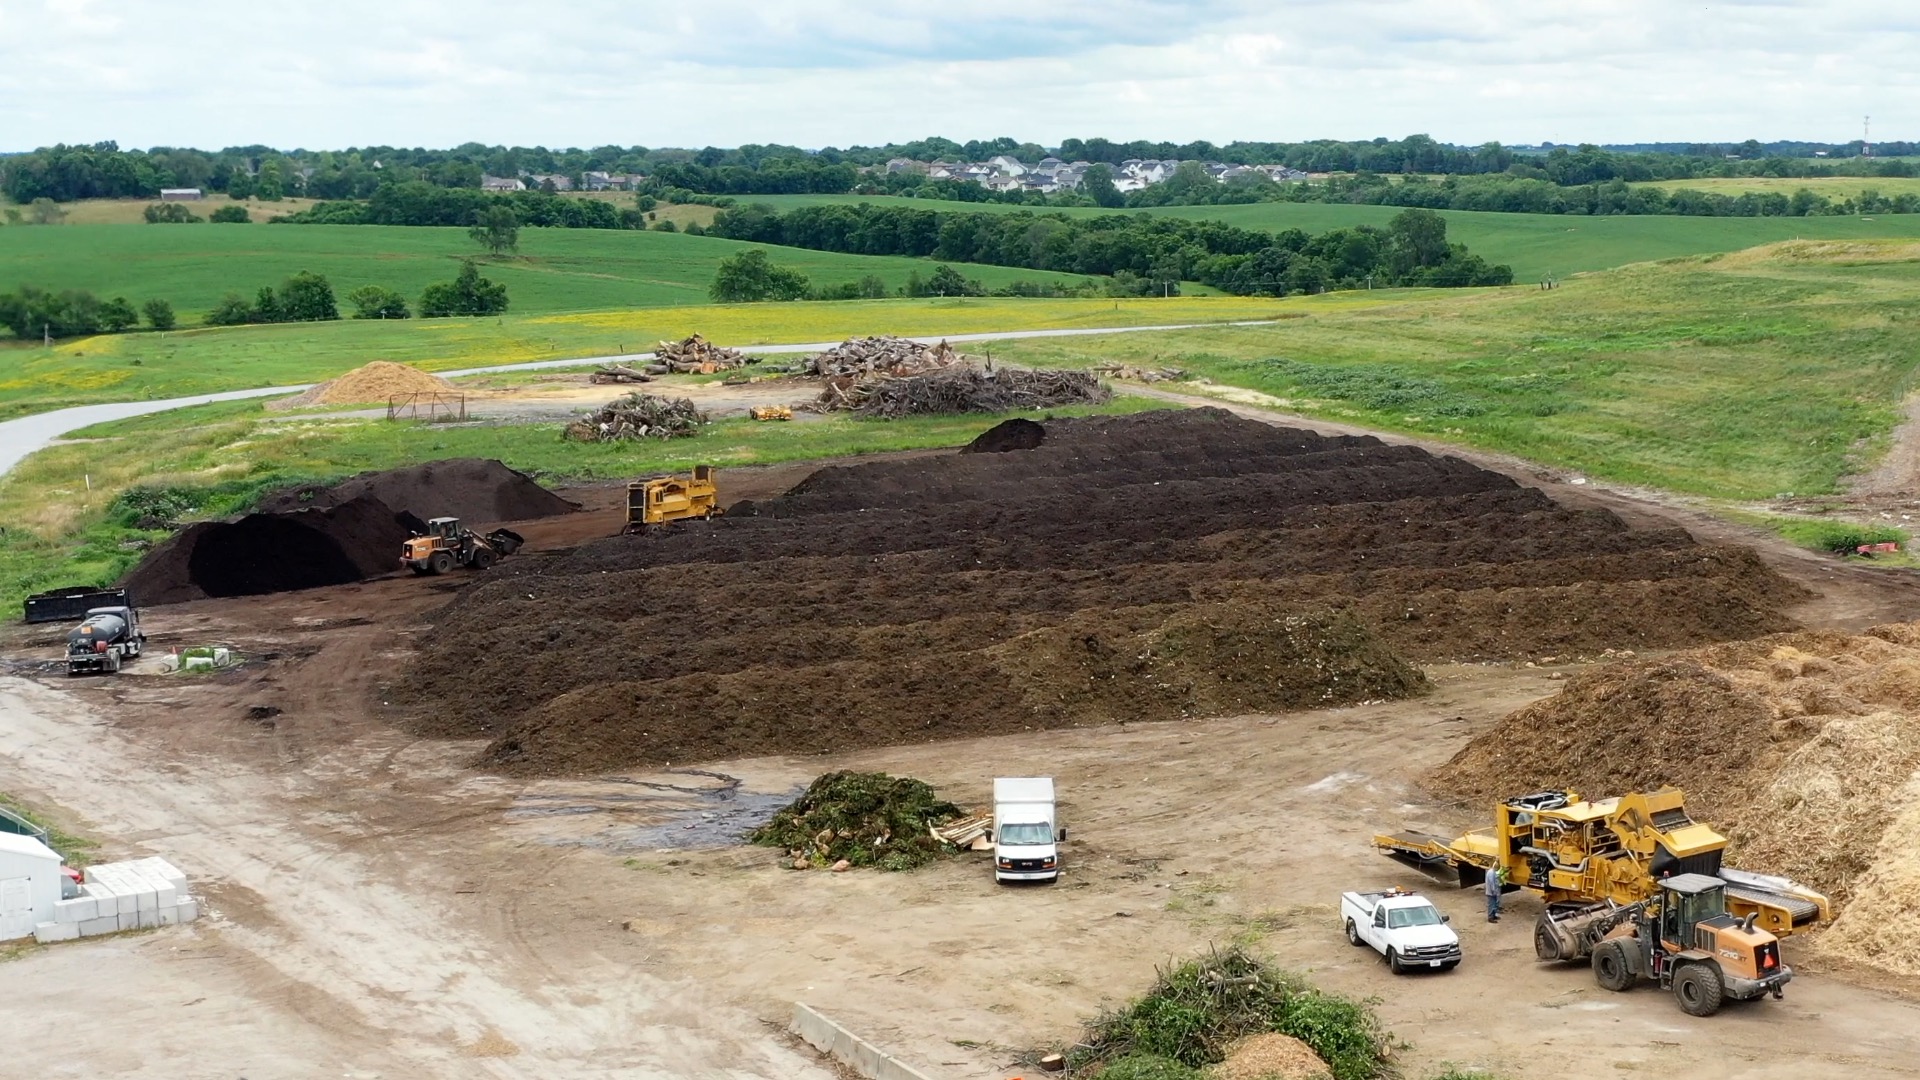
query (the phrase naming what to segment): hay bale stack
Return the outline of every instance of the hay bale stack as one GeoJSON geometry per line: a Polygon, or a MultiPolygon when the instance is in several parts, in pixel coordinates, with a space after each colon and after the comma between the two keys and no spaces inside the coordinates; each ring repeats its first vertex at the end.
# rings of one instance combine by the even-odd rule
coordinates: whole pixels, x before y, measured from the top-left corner
{"type": "Polygon", "coordinates": [[[268,402],[265,407],[271,410],[283,410],[315,406],[382,403],[416,394],[446,393],[455,390],[451,382],[407,365],[383,361],[374,361],[328,381],[316,385],[296,396],[268,402]]]}

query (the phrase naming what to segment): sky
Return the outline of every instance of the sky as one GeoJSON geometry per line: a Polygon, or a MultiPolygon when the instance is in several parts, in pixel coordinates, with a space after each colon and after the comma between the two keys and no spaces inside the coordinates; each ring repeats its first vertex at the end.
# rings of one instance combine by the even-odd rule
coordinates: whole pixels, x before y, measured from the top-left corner
{"type": "Polygon", "coordinates": [[[1857,138],[1869,113],[1876,139],[1920,139],[1920,4],[1885,0],[1759,0],[1705,4],[1676,0],[834,0],[332,0],[302,3],[220,0],[0,0],[0,152],[114,139],[124,147],[270,145],[281,149],[486,144],[569,146],[875,145],[939,134],[962,141],[1007,136],[1051,146],[1068,137],[1186,141],[1353,139],[1425,133],[1445,142],[1563,143],[1857,138]]]}

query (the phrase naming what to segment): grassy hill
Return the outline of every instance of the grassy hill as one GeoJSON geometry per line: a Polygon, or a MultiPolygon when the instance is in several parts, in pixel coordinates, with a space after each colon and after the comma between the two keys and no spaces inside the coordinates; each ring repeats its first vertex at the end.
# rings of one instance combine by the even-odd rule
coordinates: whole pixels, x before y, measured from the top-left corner
{"type": "Polygon", "coordinates": [[[1672,190],[1689,189],[1734,196],[1749,192],[1763,193],[1770,192],[1788,195],[1803,188],[1832,199],[1849,198],[1869,189],[1890,197],[1904,193],[1920,192],[1920,178],[1825,177],[1817,178],[1736,177],[1644,182],[1636,185],[1672,190]]]}
{"type": "MultiPolygon", "coordinates": [[[[1873,217],[1739,218],[1538,215],[1443,211],[1449,225],[1449,237],[1491,261],[1513,266],[1517,281],[1532,283],[1549,274],[1559,276],[1646,261],[1737,250],[1791,239],[1827,239],[1920,238],[1920,215],[1881,215],[1873,217]]],[[[1144,212],[1223,221],[1242,227],[1275,231],[1294,227],[1313,232],[1360,224],[1382,226],[1400,210],[1393,207],[1308,203],[1262,203],[1236,206],[1155,208],[1144,212]]],[[[782,207],[828,202],[894,203],[960,211],[1008,212],[1024,208],[998,204],[955,203],[881,197],[803,195],[743,198],[782,207]]],[[[1084,208],[1063,211],[1072,214],[1116,213],[1084,208]]]]}
{"type": "MultiPolygon", "coordinates": [[[[303,269],[327,275],[338,297],[366,283],[387,285],[415,298],[428,283],[452,278],[461,258],[479,254],[464,229],[363,226],[203,225],[27,226],[0,229],[0,292],[24,283],[56,290],[84,289],[104,297],[125,296],[137,304],[153,296],[167,299],[191,322],[232,290],[247,295],[303,269]]],[[[514,313],[541,313],[704,303],[719,261],[750,245],[675,233],[522,228],[519,257],[488,261],[485,274],[508,285],[514,313]]],[[[807,274],[817,286],[851,282],[873,273],[897,290],[914,271],[928,276],[934,265],[922,260],[778,249],[773,261],[807,274]]],[[[991,287],[1020,280],[1080,281],[1082,277],[970,264],[960,269],[991,287]]]]}

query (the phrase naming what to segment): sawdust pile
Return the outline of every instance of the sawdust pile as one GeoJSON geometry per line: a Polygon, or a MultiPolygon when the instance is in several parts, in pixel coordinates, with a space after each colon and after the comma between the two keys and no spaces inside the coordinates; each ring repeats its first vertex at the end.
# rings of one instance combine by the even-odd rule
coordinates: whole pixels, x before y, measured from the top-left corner
{"type": "Polygon", "coordinates": [[[1909,931],[1920,920],[1920,623],[1876,627],[1860,635],[1829,632],[1784,634],[1599,667],[1576,676],[1560,694],[1516,712],[1473,741],[1432,777],[1438,788],[1485,804],[1527,790],[1566,786],[1595,797],[1671,784],[1687,791],[1689,810],[1730,837],[1729,863],[1747,871],[1788,875],[1833,897],[1839,917],[1818,942],[1824,954],[1906,975],[1920,975],[1920,939],[1909,931]]]}
{"type": "Polygon", "coordinates": [[[295,396],[268,402],[265,407],[271,410],[285,410],[312,406],[381,403],[415,394],[447,393],[454,389],[450,382],[407,365],[384,361],[374,361],[331,380],[318,384],[295,396]]]}
{"type": "Polygon", "coordinates": [[[1230,1048],[1224,1061],[1208,1070],[1207,1075],[1214,1080],[1332,1080],[1332,1072],[1318,1054],[1300,1040],[1280,1032],[1270,1032],[1246,1037],[1230,1048]]]}

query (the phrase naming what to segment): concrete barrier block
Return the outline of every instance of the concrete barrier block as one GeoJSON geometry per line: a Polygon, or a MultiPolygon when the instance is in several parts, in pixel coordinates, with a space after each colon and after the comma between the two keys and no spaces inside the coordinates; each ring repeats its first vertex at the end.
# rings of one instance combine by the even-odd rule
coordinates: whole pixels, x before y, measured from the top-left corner
{"type": "Polygon", "coordinates": [[[55,905],[55,922],[66,923],[78,923],[96,918],[98,914],[98,901],[90,896],[59,901],[55,905]]]}
{"type": "Polygon", "coordinates": [[[36,925],[34,932],[35,940],[42,944],[46,944],[77,939],[80,935],[79,926],[73,923],[46,922],[36,925]]]}
{"type": "Polygon", "coordinates": [[[76,925],[81,936],[95,936],[116,933],[120,929],[117,915],[110,915],[81,922],[76,925]]]}
{"type": "Polygon", "coordinates": [[[183,658],[181,666],[185,672],[203,671],[212,671],[215,666],[213,659],[205,656],[190,656],[183,658]]]}
{"type": "Polygon", "coordinates": [[[151,929],[162,925],[159,910],[155,908],[142,908],[135,915],[134,929],[151,929]]]}
{"type": "Polygon", "coordinates": [[[198,917],[199,911],[198,903],[194,898],[185,897],[175,906],[177,921],[183,923],[192,922],[198,917]]]}
{"type": "Polygon", "coordinates": [[[177,654],[168,654],[160,657],[159,662],[160,670],[164,673],[172,673],[180,669],[181,659],[177,654]]]}
{"type": "Polygon", "coordinates": [[[842,1062],[869,1080],[931,1080],[925,1074],[860,1038],[847,1029],[803,1003],[796,1002],[791,1030],[820,1051],[842,1062]]]}

